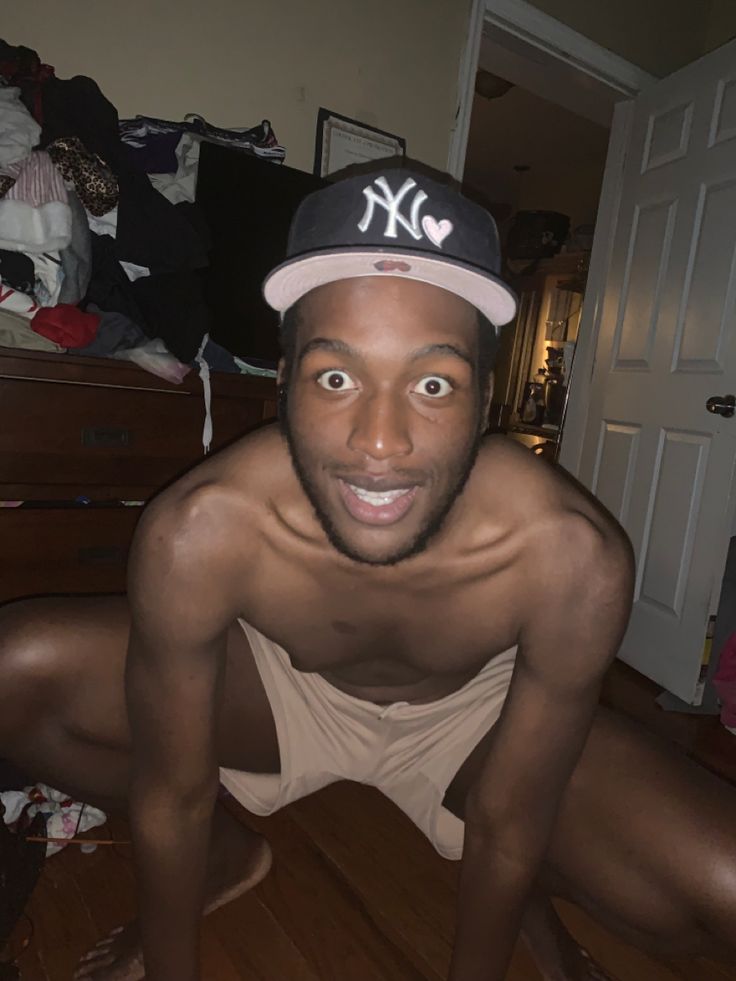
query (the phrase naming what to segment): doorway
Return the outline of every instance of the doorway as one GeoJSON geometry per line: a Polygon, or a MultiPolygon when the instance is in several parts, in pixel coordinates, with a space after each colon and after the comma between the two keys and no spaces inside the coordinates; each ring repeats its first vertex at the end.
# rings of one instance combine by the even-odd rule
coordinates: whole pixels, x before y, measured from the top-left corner
{"type": "Polygon", "coordinates": [[[495,373],[491,426],[550,458],[556,458],[561,439],[567,390],[576,346],[615,105],[626,95],[618,88],[492,21],[485,21],[480,40],[462,179],[464,193],[484,206],[497,220],[504,259],[504,275],[519,296],[519,311],[515,323],[504,331],[495,373]]]}

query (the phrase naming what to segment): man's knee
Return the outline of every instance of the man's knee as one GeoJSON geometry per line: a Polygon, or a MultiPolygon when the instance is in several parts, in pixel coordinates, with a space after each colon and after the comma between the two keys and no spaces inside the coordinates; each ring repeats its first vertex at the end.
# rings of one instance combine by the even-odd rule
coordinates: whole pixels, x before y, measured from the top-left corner
{"type": "Polygon", "coordinates": [[[57,693],[63,675],[62,659],[56,632],[45,611],[43,601],[22,600],[0,607],[0,725],[5,732],[7,726],[24,719],[27,726],[30,712],[36,712],[57,693]]]}

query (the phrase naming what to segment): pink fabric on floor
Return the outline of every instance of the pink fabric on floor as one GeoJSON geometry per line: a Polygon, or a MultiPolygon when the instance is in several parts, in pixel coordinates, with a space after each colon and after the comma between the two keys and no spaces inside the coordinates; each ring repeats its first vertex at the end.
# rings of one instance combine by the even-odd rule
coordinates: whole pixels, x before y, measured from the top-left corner
{"type": "Polygon", "coordinates": [[[736,726],[736,632],[726,642],[720,656],[718,668],[713,680],[719,699],[722,703],[721,720],[725,727],[733,730],[736,726]]]}

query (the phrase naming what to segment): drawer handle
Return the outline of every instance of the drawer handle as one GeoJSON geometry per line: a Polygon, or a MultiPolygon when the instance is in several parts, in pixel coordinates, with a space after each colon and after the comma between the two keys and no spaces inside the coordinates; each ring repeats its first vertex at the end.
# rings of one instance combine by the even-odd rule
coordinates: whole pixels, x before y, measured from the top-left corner
{"type": "Polygon", "coordinates": [[[81,432],[81,441],[84,446],[97,447],[115,447],[128,446],[130,443],[130,430],[121,428],[91,427],[89,428],[83,428],[81,432]]]}
{"type": "Polygon", "coordinates": [[[115,546],[94,546],[92,547],[83,547],[78,549],[77,556],[80,563],[86,565],[101,565],[124,564],[126,559],[126,549],[115,546]]]}

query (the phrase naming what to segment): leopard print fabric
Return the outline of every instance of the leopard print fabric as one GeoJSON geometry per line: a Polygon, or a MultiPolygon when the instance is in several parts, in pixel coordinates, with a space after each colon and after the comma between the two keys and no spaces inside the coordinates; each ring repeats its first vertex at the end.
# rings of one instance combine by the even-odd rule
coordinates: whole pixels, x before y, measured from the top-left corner
{"type": "Polygon", "coordinates": [[[47,152],[64,178],[73,184],[78,195],[88,212],[97,217],[104,215],[115,207],[118,201],[119,191],[116,176],[102,159],[89,151],[77,137],[64,137],[56,140],[47,147],[47,152]]]}

